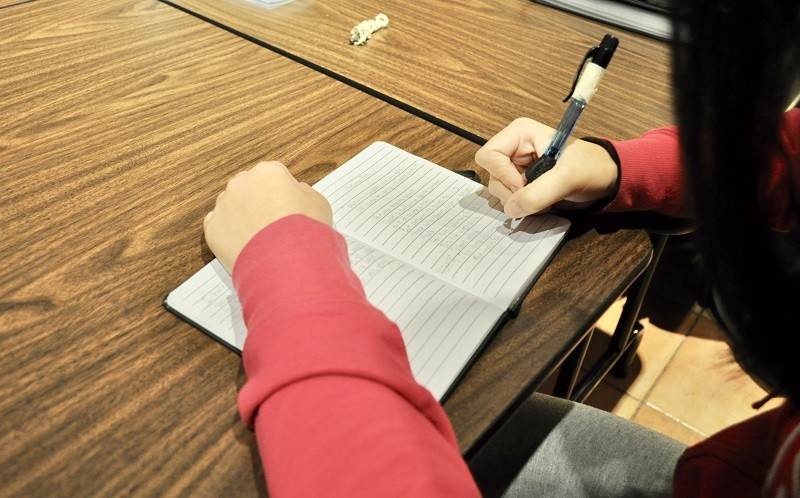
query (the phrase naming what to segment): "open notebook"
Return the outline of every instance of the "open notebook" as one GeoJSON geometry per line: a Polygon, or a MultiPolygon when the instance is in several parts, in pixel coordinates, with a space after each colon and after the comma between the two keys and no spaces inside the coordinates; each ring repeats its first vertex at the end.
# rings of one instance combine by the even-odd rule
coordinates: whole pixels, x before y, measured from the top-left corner
{"type": "MultiPolygon", "coordinates": [[[[562,241],[569,227],[569,221],[549,214],[510,221],[495,198],[482,185],[386,143],[377,141],[313,186],[332,204],[335,226],[347,240],[352,267],[363,283],[368,299],[400,327],[415,378],[441,401],[495,329],[502,325],[509,312],[513,313],[562,241]]],[[[230,348],[241,352],[247,332],[229,275],[215,259],[166,296],[164,306],[230,348]]]]}

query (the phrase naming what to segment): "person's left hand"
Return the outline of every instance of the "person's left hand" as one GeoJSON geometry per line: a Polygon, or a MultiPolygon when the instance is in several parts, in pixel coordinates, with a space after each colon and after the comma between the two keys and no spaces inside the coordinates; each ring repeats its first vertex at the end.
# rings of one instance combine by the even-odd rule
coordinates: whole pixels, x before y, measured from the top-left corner
{"type": "Polygon", "coordinates": [[[332,210],[326,198],[306,184],[298,182],[281,162],[272,161],[259,163],[249,170],[238,173],[229,181],[225,190],[218,195],[214,210],[208,213],[204,220],[204,229],[206,240],[210,248],[226,269],[231,272],[239,254],[252,237],[268,225],[284,217],[294,214],[301,214],[330,225],[332,224],[332,210]]]}

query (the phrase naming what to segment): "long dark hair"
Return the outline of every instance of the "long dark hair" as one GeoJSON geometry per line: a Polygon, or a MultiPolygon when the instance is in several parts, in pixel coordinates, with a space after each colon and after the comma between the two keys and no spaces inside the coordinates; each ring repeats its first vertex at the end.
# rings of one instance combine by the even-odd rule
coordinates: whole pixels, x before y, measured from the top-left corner
{"type": "MultiPolygon", "coordinates": [[[[779,134],[781,119],[800,75],[800,0],[755,0],[676,0],[676,9],[673,75],[683,157],[698,226],[697,235],[698,247],[711,275],[717,308],[730,336],[734,353],[748,372],[800,404],[800,278],[792,272],[769,225],[762,197],[773,159],[780,153],[779,134]]],[[[790,195],[790,209],[800,218],[798,199],[790,195]]],[[[800,192],[800,183],[794,183],[793,194],[800,192]]],[[[800,253],[794,253],[790,258],[797,262],[800,253]]]]}

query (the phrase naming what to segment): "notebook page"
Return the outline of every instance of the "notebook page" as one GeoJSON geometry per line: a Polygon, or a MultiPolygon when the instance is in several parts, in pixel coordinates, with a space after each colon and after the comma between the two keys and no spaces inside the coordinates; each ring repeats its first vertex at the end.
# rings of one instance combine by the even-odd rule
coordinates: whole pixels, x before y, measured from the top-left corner
{"type": "Polygon", "coordinates": [[[247,332],[242,315],[241,307],[236,296],[230,276],[218,260],[214,259],[169,294],[165,300],[165,305],[187,319],[206,333],[239,351],[242,350],[247,332]]]}
{"type": "Polygon", "coordinates": [[[541,270],[566,234],[570,222],[559,217],[548,215],[511,220],[503,212],[498,199],[492,197],[483,186],[396,147],[377,141],[314,186],[328,199],[333,208],[335,224],[338,230],[380,248],[391,255],[507,309],[541,270]]]}
{"type": "MultiPolygon", "coordinates": [[[[472,357],[506,310],[478,298],[354,239],[348,239],[348,249],[352,267],[363,283],[368,300],[397,324],[401,332],[415,379],[440,400],[472,357]]],[[[237,350],[242,350],[247,332],[242,319],[242,312],[229,275],[215,259],[167,296],[166,305],[208,333],[237,350]]]]}
{"type": "Polygon", "coordinates": [[[346,237],[352,267],[363,283],[368,300],[399,326],[405,345],[411,368],[416,380],[430,390],[437,399],[441,399],[506,310],[496,306],[416,268],[354,238],[346,237]]]}

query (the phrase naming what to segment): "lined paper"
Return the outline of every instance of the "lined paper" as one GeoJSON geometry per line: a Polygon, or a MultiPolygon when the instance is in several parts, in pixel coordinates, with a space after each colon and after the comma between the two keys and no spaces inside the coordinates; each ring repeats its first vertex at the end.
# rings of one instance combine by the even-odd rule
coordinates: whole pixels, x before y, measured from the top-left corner
{"type": "Polygon", "coordinates": [[[376,247],[407,263],[505,308],[509,307],[537,274],[560,243],[569,228],[569,221],[550,215],[537,216],[511,221],[503,212],[499,202],[481,185],[384,142],[376,142],[315,185],[316,189],[326,196],[333,208],[335,225],[339,231],[376,247]]]}
{"type": "Polygon", "coordinates": [[[352,238],[346,236],[351,265],[363,284],[368,300],[397,325],[401,332],[406,348],[412,371],[417,381],[428,388],[439,400],[475,352],[494,325],[506,310],[403,262],[386,253],[352,238]]]}
{"type": "MultiPolygon", "coordinates": [[[[314,186],[332,203],[335,227],[346,237],[351,266],[362,282],[369,301],[400,327],[413,374],[440,401],[509,308],[538,274],[567,232],[569,222],[554,216],[539,216],[510,221],[483,186],[386,143],[377,141],[314,186]]],[[[247,333],[230,277],[215,259],[167,296],[165,306],[223,342],[241,351],[247,333]]]]}
{"type": "Polygon", "coordinates": [[[230,276],[218,260],[214,259],[168,295],[165,301],[165,305],[177,312],[205,332],[215,337],[239,351],[243,348],[247,331],[243,320],[241,307],[236,296],[230,276]]]}
{"type": "MultiPolygon", "coordinates": [[[[426,386],[438,400],[442,397],[505,310],[400,261],[355,239],[347,238],[351,265],[363,284],[368,300],[399,326],[406,347],[412,372],[419,383],[426,386]]],[[[205,331],[241,351],[247,332],[242,319],[242,311],[234,290],[230,276],[216,258],[168,295],[166,304],[205,331]]]]}

